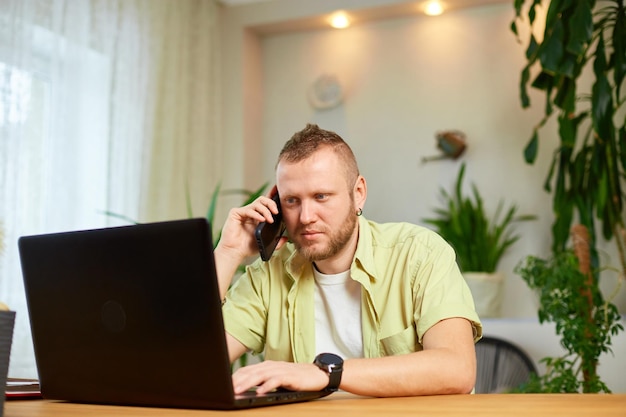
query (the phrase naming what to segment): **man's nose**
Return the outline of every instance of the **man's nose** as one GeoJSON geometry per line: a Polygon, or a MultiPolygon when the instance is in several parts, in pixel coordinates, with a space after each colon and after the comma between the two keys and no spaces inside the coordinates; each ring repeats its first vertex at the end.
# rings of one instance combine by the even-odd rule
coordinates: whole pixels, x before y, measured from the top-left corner
{"type": "Polygon", "coordinates": [[[310,202],[302,202],[300,209],[300,222],[303,224],[308,224],[314,221],[315,217],[315,212],[314,205],[310,202]]]}

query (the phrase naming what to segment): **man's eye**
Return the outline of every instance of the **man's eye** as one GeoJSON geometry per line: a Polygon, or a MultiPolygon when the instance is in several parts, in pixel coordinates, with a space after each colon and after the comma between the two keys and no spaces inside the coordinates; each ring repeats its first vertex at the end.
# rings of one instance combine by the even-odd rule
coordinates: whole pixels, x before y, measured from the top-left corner
{"type": "Polygon", "coordinates": [[[317,194],[316,197],[317,200],[324,200],[328,198],[328,194],[317,194]]]}

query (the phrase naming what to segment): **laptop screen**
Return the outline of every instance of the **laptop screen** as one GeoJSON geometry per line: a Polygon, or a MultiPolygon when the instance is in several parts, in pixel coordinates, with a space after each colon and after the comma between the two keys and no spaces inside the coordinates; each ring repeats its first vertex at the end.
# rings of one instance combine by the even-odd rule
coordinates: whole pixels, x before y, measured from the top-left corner
{"type": "Polygon", "coordinates": [[[20,238],[19,246],[38,371],[43,396],[47,398],[104,403],[131,403],[153,405],[199,407],[215,403],[231,404],[233,394],[213,257],[210,225],[203,219],[186,220],[25,237],[20,238]]]}

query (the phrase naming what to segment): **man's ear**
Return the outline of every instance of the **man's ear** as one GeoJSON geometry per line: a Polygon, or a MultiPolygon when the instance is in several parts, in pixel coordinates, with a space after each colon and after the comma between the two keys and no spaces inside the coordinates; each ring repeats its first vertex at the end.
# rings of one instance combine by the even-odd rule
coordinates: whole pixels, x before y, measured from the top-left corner
{"type": "Polygon", "coordinates": [[[356,207],[362,209],[365,204],[367,196],[367,186],[365,178],[363,176],[359,175],[355,184],[353,191],[354,195],[354,199],[356,207]]]}

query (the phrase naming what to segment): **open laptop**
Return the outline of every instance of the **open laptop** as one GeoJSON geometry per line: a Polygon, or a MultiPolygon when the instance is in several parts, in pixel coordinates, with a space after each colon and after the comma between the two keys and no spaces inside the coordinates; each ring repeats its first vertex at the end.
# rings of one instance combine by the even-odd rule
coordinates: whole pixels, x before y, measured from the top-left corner
{"type": "Polygon", "coordinates": [[[21,237],[18,242],[42,397],[76,402],[188,408],[232,409],[310,400],[328,395],[326,391],[306,392],[278,391],[261,396],[253,392],[234,396],[214,260],[210,225],[204,218],[21,237]]]}

